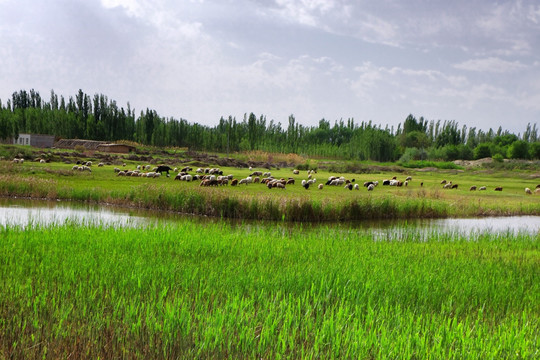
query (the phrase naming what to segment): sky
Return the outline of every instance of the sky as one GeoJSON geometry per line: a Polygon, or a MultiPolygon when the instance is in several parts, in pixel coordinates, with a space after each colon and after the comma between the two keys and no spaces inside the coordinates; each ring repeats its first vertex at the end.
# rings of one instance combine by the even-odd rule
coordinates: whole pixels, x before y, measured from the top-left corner
{"type": "Polygon", "coordinates": [[[357,124],[363,121],[397,127],[409,114],[429,120],[455,120],[461,125],[485,130],[501,128],[522,134],[528,123],[540,125],[540,3],[536,0],[497,1],[479,0],[377,0],[153,0],[0,0],[0,98],[4,105],[15,91],[35,89],[48,102],[51,90],[67,99],[81,90],[88,95],[103,94],[124,108],[128,103],[138,113],[147,108],[155,110],[161,116],[212,126],[222,117],[234,116],[239,121],[250,112],[286,126],[290,115],[305,126],[316,126],[322,118],[331,122],[353,118],[357,124]]]}

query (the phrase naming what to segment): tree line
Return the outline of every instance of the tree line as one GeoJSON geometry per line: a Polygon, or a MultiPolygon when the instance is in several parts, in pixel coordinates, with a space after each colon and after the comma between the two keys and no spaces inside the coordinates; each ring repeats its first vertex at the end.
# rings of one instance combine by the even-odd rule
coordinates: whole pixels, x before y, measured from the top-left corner
{"type": "Polygon", "coordinates": [[[153,146],[186,147],[190,149],[225,153],[254,150],[346,159],[382,161],[438,160],[475,159],[487,157],[530,159],[540,159],[540,141],[536,124],[528,124],[523,134],[514,134],[502,129],[485,131],[474,127],[461,126],[454,120],[428,120],[410,115],[396,128],[374,124],[370,121],[357,123],[353,119],[329,121],[321,118],[317,126],[305,126],[297,122],[293,114],[289,116],[286,124],[267,119],[265,115],[245,114],[241,121],[233,117],[221,117],[215,126],[207,126],[181,119],[160,116],[155,110],[147,109],[137,114],[128,103],[125,108],[101,93],[90,96],[79,89],[77,94],[66,99],[51,91],[49,100],[45,101],[34,89],[14,92],[4,105],[0,99],[0,139],[17,138],[19,133],[49,134],[64,138],[110,141],[127,140],[153,146]]]}

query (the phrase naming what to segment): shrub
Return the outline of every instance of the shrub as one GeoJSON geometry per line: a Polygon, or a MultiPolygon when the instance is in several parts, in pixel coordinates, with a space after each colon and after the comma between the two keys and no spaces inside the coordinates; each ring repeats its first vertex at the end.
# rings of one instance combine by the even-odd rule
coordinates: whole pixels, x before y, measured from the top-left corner
{"type": "Polygon", "coordinates": [[[495,161],[501,163],[499,162],[503,162],[504,158],[501,154],[496,154],[491,158],[495,161]]]}

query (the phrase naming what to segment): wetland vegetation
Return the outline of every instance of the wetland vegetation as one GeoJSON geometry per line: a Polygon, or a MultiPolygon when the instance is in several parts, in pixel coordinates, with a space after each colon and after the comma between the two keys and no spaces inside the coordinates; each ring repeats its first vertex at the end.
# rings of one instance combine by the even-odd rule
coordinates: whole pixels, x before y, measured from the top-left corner
{"type": "Polygon", "coordinates": [[[277,225],[233,227],[224,222],[202,224],[182,220],[174,225],[119,229],[68,224],[26,229],[10,226],[0,228],[0,324],[0,357],[5,358],[279,358],[524,358],[538,358],[540,325],[539,242],[537,236],[528,234],[480,235],[474,239],[436,233],[420,242],[414,229],[404,232],[399,240],[375,242],[372,234],[345,227],[323,226],[314,230],[299,226],[289,230],[277,225]]]}

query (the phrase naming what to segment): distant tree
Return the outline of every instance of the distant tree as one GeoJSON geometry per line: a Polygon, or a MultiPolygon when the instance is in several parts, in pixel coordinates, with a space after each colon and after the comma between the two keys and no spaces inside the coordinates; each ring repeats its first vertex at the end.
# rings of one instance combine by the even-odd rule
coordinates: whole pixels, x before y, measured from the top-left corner
{"type": "Polygon", "coordinates": [[[531,159],[535,159],[536,160],[540,159],[540,142],[537,141],[529,144],[529,154],[531,159]]]}
{"type": "Polygon", "coordinates": [[[528,144],[526,141],[522,140],[518,140],[518,141],[513,142],[510,146],[508,150],[508,157],[512,159],[527,159],[529,156],[529,151],[528,144]]]}
{"type": "Polygon", "coordinates": [[[491,153],[490,144],[488,143],[480,143],[474,150],[474,157],[475,159],[479,159],[489,157],[491,157],[491,153]]]}

